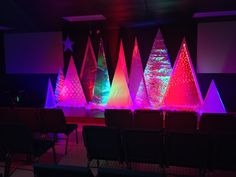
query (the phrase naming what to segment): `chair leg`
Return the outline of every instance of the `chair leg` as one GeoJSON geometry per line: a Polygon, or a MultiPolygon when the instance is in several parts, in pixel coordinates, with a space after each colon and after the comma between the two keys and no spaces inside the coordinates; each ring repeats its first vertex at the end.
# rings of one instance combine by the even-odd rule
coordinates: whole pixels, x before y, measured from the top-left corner
{"type": "Polygon", "coordinates": [[[69,135],[68,137],[67,135],[66,140],[65,152],[65,156],[67,154],[68,144],[69,135]]]}
{"type": "Polygon", "coordinates": [[[56,154],[55,147],[55,146],[52,147],[53,155],[53,159],[55,164],[57,164],[56,154]]]}
{"type": "Polygon", "coordinates": [[[5,166],[4,173],[4,177],[9,177],[10,175],[11,160],[11,158],[9,154],[7,154],[6,157],[5,166]]]}
{"type": "Polygon", "coordinates": [[[76,128],[75,132],[76,134],[76,144],[78,144],[78,132],[76,128]]]}

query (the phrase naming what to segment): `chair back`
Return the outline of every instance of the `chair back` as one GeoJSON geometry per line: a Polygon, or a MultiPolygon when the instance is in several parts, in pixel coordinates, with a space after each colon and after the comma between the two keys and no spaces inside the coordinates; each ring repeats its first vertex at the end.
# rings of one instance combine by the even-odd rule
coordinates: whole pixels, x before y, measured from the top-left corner
{"type": "Polygon", "coordinates": [[[150,130],[162,130],[163,128],[163,116],[161,111],[155,110],[135,110],[134,114],[133,125],[134,128],[150,130]]]}
{"type": "Polygon", "coordinates": [[[127,109],[106,109],[105,112],[105,122],[106,126],[111,127],[123,129],[130,128],[132,127],[132,117],[133,119],[132,111],[127,109]]]}
{"type": "Polygon", "coordinates": [[[7,107],[0,107],[0,123],[13,123],[17,122],[17,117],[15,112],[13,108],[7,107]]]}

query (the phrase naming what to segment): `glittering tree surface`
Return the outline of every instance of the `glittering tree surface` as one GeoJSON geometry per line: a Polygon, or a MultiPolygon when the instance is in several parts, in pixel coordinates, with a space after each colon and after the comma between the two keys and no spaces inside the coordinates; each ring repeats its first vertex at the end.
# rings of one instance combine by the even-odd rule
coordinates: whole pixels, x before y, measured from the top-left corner
{"type": "Polygon", "coordinates": [[[56,83],[55,94],[56,101],[57,103],[61,101],[62,99],[61,93],[64,86],[64,75],[62,69],[59,69],[56,83]]]}
{"type": "Polygon", "coordinates": [[[97,68],[97,64],[96,59],[92,45],[90,38],[88,38],[88,40],[87,45],[83,62],[80,75],[81,82],[84,89],[84,93],[87,99],[87,101],[91,101],[92,100],[94,87],[95,81],[96,72],[97,68]]]}
{"type": "Polygon", "coordinates": [[[119,64],[121,67],[117,69],[121,70],[122,70],[122,71],[125,75],[125,77],[128,84],[129,81],[128,74],[126,62],[125,57],[123,45],[122,41],[122,39],[120,43],[120,47],[118,61],[119,62],[121,63],[119,64]]]}
{"type": "MultiPolygon", "coordinates": [[[[133,106],[133,105],[129,90],[127,83],[127,71],[126,64],[124,56],[124,52],[122,52],[120,51],[116,68],[110,91],[109,96],[107,107],[112,108],[132,108],[133,106]]],[[[121,42],[121,45],[120,50],[123,50],[123,46],[121,42]]]]}
{"type": "Polygon", "coordinates": [[[145,80],[148,94],[150,101],[151,106],[154,108],[159,108],[167,87],[170,77],[172,71],[171,62],[170,64],[168,53],[163,39],[160,31],[158,31],[148,60],[145,68],[144,75],[145,80]]]}
{"type": "Polygon", "coordinates": [[[56,106],[56,101],[55,96],[53,90],[53,89],[50,78],[49,77],[48,84],[47,94],[45,104],[45,106],[43,107],[48,108],[55,108],[56,106]]]}
{"type": "Polygon", "coordinates": [[[85,106],[86,102],[86,100],[77,72],[74,62],[72,57],[71,56],[66,76],[63,89],[62,90],[62,101],[58,103],[59,106],[74,107],[81,107],[85,106]]]}
{"type": "Polygon", "coordinates": [[[219,93],[215,84],[214,80],[212,80],[212,81],[209,88],[207,93],[203,104],[202,111],[204,113],[226,113],[226,111],[223,103],[219,93]]]}
{"type": "Polygon", "coordinates": [[[167,109],[173,110],[194,111],[198,111],[202,104],[202,98],[198,83],[195,74],[190,57],[185,40],[183,40],[182,44],[177,57],[169,83],[162,103],[164,108],[167,109]]]}
{"type": "Polygon", "coordinates": [[[146,87],[144,79],[143,70],[141,59],[138,46],[137,39],[135,39],[135,41],[132,58],[130,74],[129,81],[129,88],[132,100],[136,108],[149,107],[149,102],[146,87]]]}
{"type": "Polygon", "coordinates": [[[100,105],[104,105],[107,103],[110,89],[110,85],[109,76],[107,68],[107,66],[103,44],[102,40],[101,40],[99,45],[98,58],[98,65],[96,73],[95,85],[94,90],[94,94],[92,99],[92,103],[100,105]]]}

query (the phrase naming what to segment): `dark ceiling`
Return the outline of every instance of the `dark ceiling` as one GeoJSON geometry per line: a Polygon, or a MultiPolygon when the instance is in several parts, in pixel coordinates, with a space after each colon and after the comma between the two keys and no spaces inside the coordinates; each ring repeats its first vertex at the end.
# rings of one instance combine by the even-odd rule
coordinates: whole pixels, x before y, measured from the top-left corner
{"type": "Polygon", "coordinates": [[[105,23],[109,26],[118,26],[133,23],[142,23],[151,20],[161,21],[191,19],[194,12],[217,11],[236,10],[236,0],[213,0],[215,1],[207,0],[0,0],[0,26],[6,26],[10,28],[14,31],[48,31],[61,30],[65,22],[61,17],[68,16],[103,14],[106,18],[105,23]]]}

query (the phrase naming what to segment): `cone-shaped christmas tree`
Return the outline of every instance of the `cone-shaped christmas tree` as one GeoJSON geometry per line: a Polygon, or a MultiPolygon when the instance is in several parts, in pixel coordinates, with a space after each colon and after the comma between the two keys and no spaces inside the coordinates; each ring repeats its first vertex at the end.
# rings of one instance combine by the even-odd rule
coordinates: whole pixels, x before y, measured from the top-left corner
{"type": "Polygon", "coordinates": [[[120,48],[119,53],[118,62],[120,62],[121,68],[118,69],[124,70],[122,71],[124,72],[127,83],[129,82],[128,74],[126,62],[124,51],[122,39],[120,43],[120,48]]]}
{"type": "Polygon", "coordinates": [[[59,106],[76,107],[81,107],[85,106],[86,102],[86,100],[80,81],[77,72],[74,62],[73,58],[71,57],[67,72],[65,79],[64,86],[62,90],[62,101],[58,104],[59,106]]]}
{"type": "Polygon", "coordinates": [[[96,73],[95,85],[94,90],[94,94],[92,99],[92,103],[99,105],[104,105],[107,103],[110,89],[110,84],[109,77],[106,60],[102,39],[101,40],[99,45],[98,58],[98,65],[96,73]]]}
{"type": "Polygon", "coordinates": [[[143,70],[141,59],[138,46],[137,40],[135,37],[135,42],[133,52],[131,65],[129,81],[129,88],[131,96],[133,103],[137,108],[148,107],[150,106],[149,103],[146,87],[144,79],[143,70]]]}
{"type": "Polygon", "coordinates": [[[199,109],[202,105],[202,97],[197,80],[195,74],[194,70],[190,57],[187,47],[185,39],[183,41],[177,57],[175,63],[171,76],[162,104],[165,109],[175,110],[194,111],[199,111],[199,109]]]}
{"type": "MultiPolygon", "coordinates": [[[[124,52],[122,52],[120,51],[116,68],[110,91],[107,106],[113,108],[132,108],[133,105],[129,90],[127,83],[127,73],[126,62],[124,56],[124,52]]],[[[123,50],[123,47],[121,42],[121,45],[120,50],[123,50]]]]}
{"type": "Polygon", "coordinates": [[[164,41],[161,33],[159,29],[157,34],[148,60],[145,68],[144,75],[145,80],[150,103],[153,108],[158,108],[161,106],[161,102],[165,93],[170,77],[172,70],[171,64],[169,59],[168,52],[164,43],[164,41]]]}
{"type": "Polygon", "coordinates": [[[203,104],[202,111],[204,113],[226,113],[226,111],[223,103],[219,93],[215,84],[215,83],[213,79],[208,90],[203,104]]]}
{"type": "Polygon", "coordinates": [[[61,101],[62,99],[62,95],[61,97],[62,90],[64,86],[64,77],[63,70],[61,69],[59,69],[56,83],[55,94],[56,101],[57,103],[61,101]]]}
{"type": "Polygon", "coordinates": [[[56,106],[56,101],[55,96],[53,90],[53,89],[50,78],[49,77],[48,83],[47,94],[45,104],[45,106],[43,107],[48,108],[55,108],[56,106]]]}
{"type": "Polygon", "coordinates": [[[97,68],[97,64],[96,59],[92,45],[90,38],[88,38],[88,40],[85,53],[83,62],[80,75],[81,82],[84,90],[84,93],[88,102],[92,100],[94,87],[95,81],[96,72],[97,68]]]}

